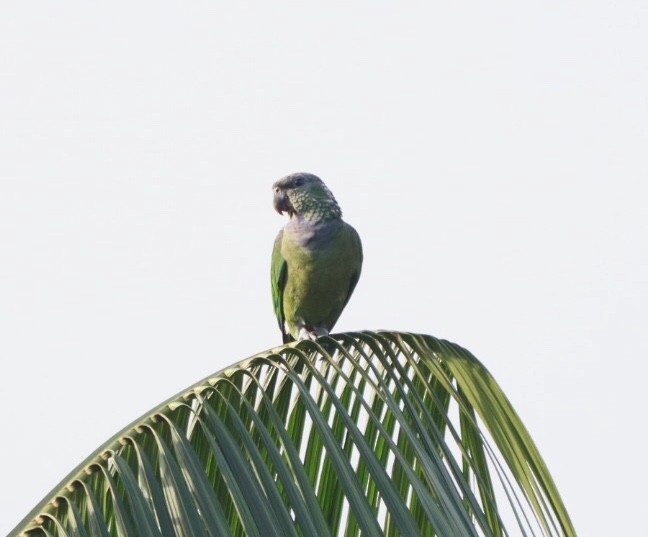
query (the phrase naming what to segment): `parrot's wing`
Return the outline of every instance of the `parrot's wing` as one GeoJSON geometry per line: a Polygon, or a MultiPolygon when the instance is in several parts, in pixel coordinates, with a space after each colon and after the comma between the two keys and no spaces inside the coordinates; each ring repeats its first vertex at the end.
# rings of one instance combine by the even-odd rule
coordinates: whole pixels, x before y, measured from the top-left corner
{"type": "Polygon", "coordinates": [[[271,261],[271,286],[274,310],[278,323],[280,329],[282,333],[284,344],[293,340],[290,335],[286,333],[284,324],[285,318],[283,304],[283,291],[285,287],[287,276],[287,264],[281,253],[281,246],[283,234],[282,229],[277,236],[274,244],[271,261]]]}
{"type": "Polygon", "coordinates": [[[348,257],[355,266],[355,270],[352,274],[349,284],[348,293],[344,302],[343,307],[346,306],[358,282],[361,271],[363,254],[361,241],[359,236],[355,229],[351,225],[346,224],[351,236],[351,253],[348,257]]]}

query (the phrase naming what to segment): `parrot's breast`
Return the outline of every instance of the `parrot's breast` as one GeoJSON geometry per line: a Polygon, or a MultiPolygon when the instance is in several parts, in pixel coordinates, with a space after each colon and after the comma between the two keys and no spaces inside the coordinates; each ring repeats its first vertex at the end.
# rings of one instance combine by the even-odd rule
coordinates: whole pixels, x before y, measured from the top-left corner
{"type": "Polygon", "coordinates": [[[325,226],[313,227],[309,229],[304,226],[291,228],[287,226],[284,233],[281,253],[287,264],[287,279],[283,294],[284,313],[286,321],[289,326],[302,322],[311,327],[322,327],[330,331],[341,313],[360,272],[362,253],[359,239],[354,229],[343,221],[338,220],[325,226]]]}

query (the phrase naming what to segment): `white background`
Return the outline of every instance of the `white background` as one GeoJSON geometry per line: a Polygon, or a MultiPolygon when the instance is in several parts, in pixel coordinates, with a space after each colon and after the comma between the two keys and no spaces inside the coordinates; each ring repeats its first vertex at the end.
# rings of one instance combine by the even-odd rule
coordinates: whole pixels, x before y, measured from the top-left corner
{"type": "Polygon", "coordinates": [[[451,2],[339,2],[65,2],[2,2],[0,9],[0,485],[0,534],[5,534],[77,464],[118,430],[166,398],[219,369],[281,342],[269,299],[269,258],[274,236],[285,221],[272,210],[270,184],[293,170],[315,172],[326,181],[364,241],[365,267],[359,286],[335,330],[390,329],[424,332],[458,342],[478,355],[502,385],[540,448],[581,536],[639,535],[645,532],[647,371],[648,235],[648,9],[645,1],[451,2]]]}

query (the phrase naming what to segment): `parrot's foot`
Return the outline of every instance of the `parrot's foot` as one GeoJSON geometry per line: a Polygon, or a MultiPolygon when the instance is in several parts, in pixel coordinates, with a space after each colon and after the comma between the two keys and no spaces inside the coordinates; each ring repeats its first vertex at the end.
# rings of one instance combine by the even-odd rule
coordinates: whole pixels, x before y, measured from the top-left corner
{"type": "Polygon", "coordinates": [[[317,338],[310,332],[304,327],[301,327],[298,334],[298,340],[309,340],[313,341],[317,338]]]}
{"type": "Polygon", "coordinates": [[[315,341],[318,337],[328,335],[329,333],[327,329],[323,327],[314,327],[300,326],[298,334],[298,340],[306,340],[315,341]]]}

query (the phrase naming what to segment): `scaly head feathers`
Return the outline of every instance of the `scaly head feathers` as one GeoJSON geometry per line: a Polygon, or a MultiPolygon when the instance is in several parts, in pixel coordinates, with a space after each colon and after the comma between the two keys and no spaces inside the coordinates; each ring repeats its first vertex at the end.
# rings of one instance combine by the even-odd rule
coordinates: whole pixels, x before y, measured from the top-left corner
{"type": "Polygon", "coordinates": [[[341,218],[342,212],[333,195],[321,179],[310,173],[295,173],[284,177],[273,184],[274,200],[274,207],[281,215],[285,210],[291,218],[296,215],[308,220],[321,221],[341,218]]]}

